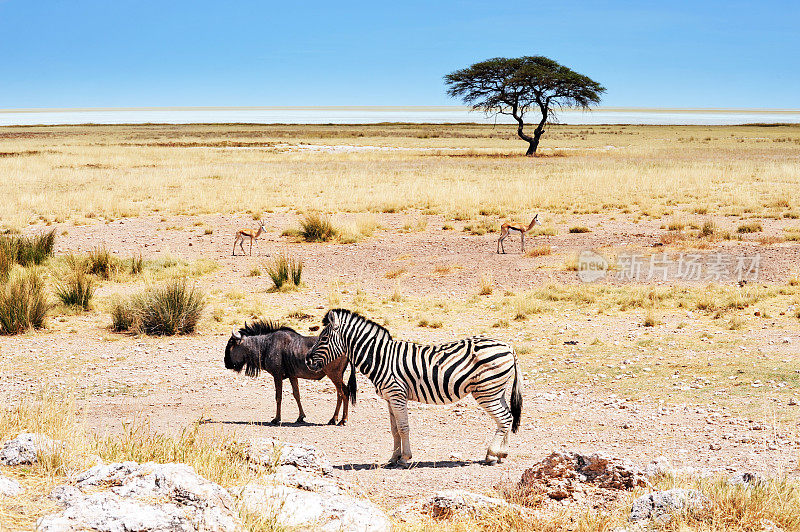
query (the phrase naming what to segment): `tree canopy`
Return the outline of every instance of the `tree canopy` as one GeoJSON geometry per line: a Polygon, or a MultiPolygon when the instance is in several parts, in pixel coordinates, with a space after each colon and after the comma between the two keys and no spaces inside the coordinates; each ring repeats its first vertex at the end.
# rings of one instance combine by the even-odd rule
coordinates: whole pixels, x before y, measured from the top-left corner
{"type": "Polygon", "coordinates": [[[526,155],[532,155],[536,152],[544,127],[556,108],[575,107],[585,109],[600,102],[600,96],[606,89],[597,82],[564,66],[553,60],[542,56],[526,56],[518,58],[495,58],[486,60],[448,74],[444,77],[448,96],[460,98],[474,109],[489,113],[510,115],[518,122],[518,135],[530,144],[526,155]],[[537,109],[541,114],[541,119],[532,137],[524,132],[525,116],[532,109],[537,109]]]}

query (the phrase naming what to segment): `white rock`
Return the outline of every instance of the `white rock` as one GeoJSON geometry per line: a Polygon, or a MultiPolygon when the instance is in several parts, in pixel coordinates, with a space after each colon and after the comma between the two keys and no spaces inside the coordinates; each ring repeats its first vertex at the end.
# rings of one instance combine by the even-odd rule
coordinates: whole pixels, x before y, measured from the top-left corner
{"type": "Polygon", "coordinates": [[[328,495],[282,485],[249,484],[242,489],[240,499],[243,506],[247,511],[274,519],[280,526],[332,532],[382,532],[391,530],[391,524],[385,513],[369,501],[354,498],[344,494],[328,495]]]}
{"type": "Polygon", "coordinates": [[[324,453],[309,445],[284,443],[274,439],[266,438],[257,438],[249,441],[245,451],[248,459],[252,462],[267,466],[278,465],[290,465],[302,470],[321,473],[325,475],[331,475],[334,467],[324,453]]]}
{"type": "Polygon", "coordinates": [[[20,494],[25,490],[20,483],[13,479],[0,475],[0,496],[15,496],[20,494]]]}
{"type": "Polygon", "coordinates": [[[648,464],[645,468],[645,474],[650,477],[662,474],[662,475],[673,474],[673,469],[671,463],[667,457],[659,456],[648,464]]]}
{"type": "Polygon", "coordinates": [[[4,443],[2,449],[0,449],[0,465],[12,466],[32,464],[38,461],[38,454],[43,453],[53,453],[63,446],[63,442],[52,439],[42,434],[32,433],[20,433],[17,437],[4,443]]]}

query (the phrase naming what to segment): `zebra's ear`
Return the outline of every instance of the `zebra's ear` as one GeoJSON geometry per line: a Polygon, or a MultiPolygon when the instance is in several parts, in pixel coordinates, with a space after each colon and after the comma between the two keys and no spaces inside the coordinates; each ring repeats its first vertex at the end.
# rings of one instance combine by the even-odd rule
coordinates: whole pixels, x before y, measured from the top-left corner
{"type": "Polygon", "coordinates": [[[334,331],[339,329],[339,320],[338,316],[334,313],[330,313],[329,316],[329,323],[334,331]]]}

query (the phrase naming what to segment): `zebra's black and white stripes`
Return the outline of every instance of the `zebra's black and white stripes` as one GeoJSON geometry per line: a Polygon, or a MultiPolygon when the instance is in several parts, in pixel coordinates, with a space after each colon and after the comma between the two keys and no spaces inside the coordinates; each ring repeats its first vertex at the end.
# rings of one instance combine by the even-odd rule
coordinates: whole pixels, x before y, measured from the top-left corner
{"type": "MultiPolygon", "coordinates": [[[[513,348],[507,343],[479,336],[439,345],[424,345],[394,340],[385,328],[351,311],[334,308],[326,314],[319,339],[307,356],[307,363],[311,369],[323,366],[341,355],[346,354],[355,367],[372,381],[377,391],[388,403],[394,446],[391,461],[405,466],[411,457],[407,409],[407,401],[412,400],[432,404],[448,404],[472,394],[475,399],[497,422],[497,430],[486,456],[487,461],[500,460],[507,456],[508,435],[510,430],[516,433],[520,422],[522,403],[519,368],[513,348]],[[510,408],[504,396],[509,383],[513,381],[510,408]]],[[[352,378],[349,386],[356,386],[352,378]]]]}

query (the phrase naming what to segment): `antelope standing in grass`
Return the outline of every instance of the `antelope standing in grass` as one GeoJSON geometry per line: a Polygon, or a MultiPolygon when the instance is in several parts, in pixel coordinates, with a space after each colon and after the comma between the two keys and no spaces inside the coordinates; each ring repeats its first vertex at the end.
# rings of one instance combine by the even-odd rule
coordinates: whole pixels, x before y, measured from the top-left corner
{"type": "Polygon", "coordinates": [[[521,224],[512,224],[507,222],[502,224],[501,229],[501,234],[498,240],[497,254],[498,253],[505,253],[503,242],[508,236],[512,230],[520,232],[521,234],[522,251],[524,254],[524,240],[525,234],[531,230],[535,225],[539,225],[538,216],[538,212],[533,218],[531,222],[527,227],[521,224]]]}
{"type": "Polygon", "coordinates": [[[255,231],[248,229],[239,229],[236,233],[232,255],[235,255],[235,250],[237,243],[242,250],[242,254],[246,254],[243,247],[243,243],[246,238],[250,238],[250,255],[252,255],[252,251],[253,241],[257,239],[265,230],[264,222],[260,219],[258,229],[255,231]]]}

